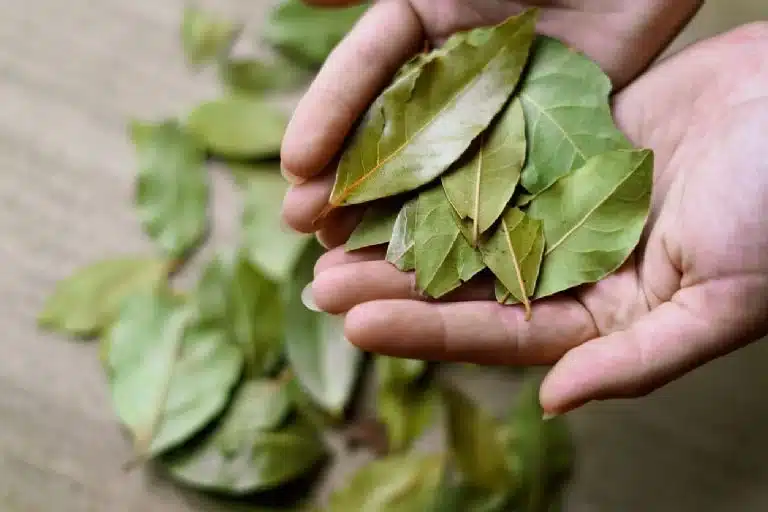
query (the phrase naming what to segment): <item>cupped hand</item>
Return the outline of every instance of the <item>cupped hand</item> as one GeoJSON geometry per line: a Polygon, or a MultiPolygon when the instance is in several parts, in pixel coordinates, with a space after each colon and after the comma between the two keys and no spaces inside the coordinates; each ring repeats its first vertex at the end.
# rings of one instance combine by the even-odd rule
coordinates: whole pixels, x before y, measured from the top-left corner
{"type": "MultiPolygon", "coordinates": [[[[548,413],[561,413],[594,399],[642,396],[701,364],[768,334],[768,257],[768,87],[768,23],[749,25],[695,46],[653,68],[615,98],[614,112],[617,123],[636,145],[654,149],[656,155],[651,214],[641,243],[622,269],[598,283],[534,303],[532,320],[526,322],[521,307],[499,305],[489,299],[454,302],[428,302],[415,291],[413,274],[397,271],[376,248],[346,254],[340,247],[324,255],[317,264],[313,292],[317,306],[334,313],[346,313],[347,339],[364,349],[397,356],[510,365],[554,364],[541,388],[541,404],[548,413]]],[[[477,284],[459,292],[466,299],[490,298],[491,290],[477,284]]]]}

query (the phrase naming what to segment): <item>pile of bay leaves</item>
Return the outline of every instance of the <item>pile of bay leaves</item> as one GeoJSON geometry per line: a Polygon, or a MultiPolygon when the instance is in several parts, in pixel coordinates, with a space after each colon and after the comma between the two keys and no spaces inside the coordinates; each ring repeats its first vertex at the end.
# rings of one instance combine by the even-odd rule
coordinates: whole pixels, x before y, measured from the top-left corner
{"type": "MultiPolygon", "coordinates": [[[[238,496],[260,510],[494,512],[555,510],[571,467],[571,445],[562,417],[544,422],[538,402],[538,379],[530,373],[508,418],[496,419],[428,362],[364,354],[344,340],[342,319],[306,308],[301,298],[322,249],[314,239],[281,228],[279,207],[287,185],[279,172],[279,148],[288,117],[275,103],[275,93],[301,89],[367,6],[324,11],[290,0],[273,7],[261,39],[276,51],[271,59],[233,54],[244,26],[193,6],[186,9],[180,33],[189,67],[216,71],[225,93],[192,109],[187,115],[156,121],[132,121],[129,127],[137,158],[135,208],[144,232],[156,248],[154,254],[121,256],[95,262],[59,283],[40,315],[40,325],[60,334],[100,340],[100,354],[116,414],[133,442],[135,463],[152,462],[171,480],[221,496],[238,496]],[[212,168],[225,167],[243,194],[238,243],[212,252],[190,287],[181,286],[178,279],[204,244],[210,229],[212,168]],[[312,484],[321,478],[340,439],[368,448],[373,459],[319,504],[312,484]],[[443,426],[447,448],[434,451],[413,449],[414,442],[433,426],[443,426]],[[374,406],[356,404],[366,382],[373,388],[374,406]]],[[[401,269],[415,268],[425,291],[441,296],[487,265],[499,277],[500,294],[523,300],[531,295],[537,275],[542,296],[613,269],[634,242],[642,204],[646,204],[647,153],[633,151],[612,125],[607,103],[608,81],[594,64],[554,40],[533,37],[533,13],[525,13],[496,27],[458,34],[441,49],[420,55],[406,65],[371,108],[343,156],[332,201],[335,207],[405,193],[398,205],[373,203],[349,247],[389,242],[389,256],[401,269]],[[489,69],[495,69],[494,88],[474,87],[489,69]],[[567,274],[565,254],[586,254],[567,274]],[[431,93],[437,83],[453,91],[440,99],[431,93]],[[596,250],[604,263],[598,268],[589,265],[596,250]],[[446,126],[460,131],[445,141],[446,126]],[[434,242],[437,257],[422,250],[434,242]]]]}

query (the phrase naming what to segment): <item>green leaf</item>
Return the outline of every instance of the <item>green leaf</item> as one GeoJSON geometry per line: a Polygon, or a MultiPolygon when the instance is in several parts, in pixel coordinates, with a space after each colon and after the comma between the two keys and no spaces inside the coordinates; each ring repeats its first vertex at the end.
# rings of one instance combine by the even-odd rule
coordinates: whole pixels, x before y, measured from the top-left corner
{"type": "Polygon", "coordinates": [[[234,181],[237,186],[244,190],[248,190],[252,181],[258,187],[264,175],[271,176],[265,180],[275,183],[275,189],[281,191],[284,195],[288,185],[284,179],[277,179],[281,177],[279,161],[270,161],[248,162],[231,161],[227,163],[227,167],[232,176],[234,181]]]}
{"type": "Polygon", "coordinates": [[[108,332],[107,365],[112,398],[119,417],[132,433],[137,454],[142,457],[156,455],[186,440],[199,431],[227,405],[230,391],[240,376],[243,358],[236,346],[228,342],[226,334],[221,330],[206,328],[195,323],[192,311],[166,292],[135,295],[126,301],[119,318],[108,332]]]}
{"type": "Polygon", "coordinates": [[[468,484],[481,489],[499,490],[513,488],[518,483],[513,481],[511,471],[506,459],[501,426],[495,419],[489,416],[467,396],[455,389],[446,387],[443,391],[443,398],[447,412],[447,435],[451,453],[464,478],[468,484]]]}
{"type": "Polygon", "coordinates": [[[302,386],[315,401],[336,417],[341,416],[353,391],[362,361],[363,353],[344,338],[344,318],[308,310],[301,300],[302,290],[312,281],[314,265],[318,257],[323,251],[322,247],[313,239],[301,256],[286,289],[287,304],[286,308],[287,318],[285,330],[285,346],[289,362],[302,386]]]}
{"type": "Polygon", "coordinates": [[[204,490],[215,491],[230,495],[242,495],[274,488],[300,477],[317,466],[328,454],[320,432],[303,421],[290,424],[277,430],[266,430],[259,428],[263,420],[254,416],[249,402],[253,398],[246,387],[242,387],[217,429],[191,446],[185,446],[165,456],[160,460],[172,478],[187,485],[204,490]]]}
{"type": "Polygon", "coordinates": [[[264,93],[277,92],[296,88],[306,82],[309,78],[309,74],[303,69],[296,66],[289,61],[281,59],[269,62],[255,58],[233,58],[222,62],[218,67],[219,79],[231,93],[241,95],[259,95],[264,93]]]}
{"type": "Polygon", "coordinates": [[[39,325],[48,329],[77,336],[89,336],[98,334],[107,327],[118,315],[120,308],[126,297],[136,292],[155,289],[164,283],[170,267],[168,262],[158,258],[124,257],[97,262],[85,267],[58,283],[52,295],[48,298],[38,318],[39,325]]]}
{"type": "Polygon", "coordinates": [[[521,468],[522,484],[514,498],[517,505],[516,510],[528,512],[548,512],[555,505],[571,473],[573,452],[571,438],[564,418],[558,417],[548,420],[542,418],[543,411],[539,402],[539,394],[540,380],[528,377],[519,395],[517,405],[507,425],[507,447],[509,455],[516,466],[521,468]]]}
{"type": "Polygon", "coordinates": [[[415,269],[415,258],[414,254],[417,208],[417,202],[415,198],[406,202],[402,207],[399,212],[392,230],[392,235],[387,249],[386,260],[392,263],[399,269],[403,271],[410,271],[415,269]]]}
{"type": "Polygon", "coordinates": [[[254,431],[269,431],[277,429],[284,423],[292,409],[292,404],[286,383],[274,380],[264,379],[256,379],[245,382],[237,392],[236,398],[232,403],[225,419],[220,425],[216,435],[221,446],[238,448],[242,438],[251,436],[254,431]]]}
{"type": "Polygon", "coordinates": [[[408,449],[413,441],[418,438],[435,419],[439,403],[439,391],[435,386],[416,382],[427,369],[426,361],[379,356],[375,360],[376,375],[378,383],[377,390],[377,417],[387,428],[388,446],[390,452],[400,452],[408,449]]]}
{"type": "Polygon", "coordinates": [[[215,100],[204,102],[191,111],[187,119],[187,130],[201,141],[208,151],[219,157],[235,159],[265,159],[279,156],[281,142],[287,123],[287,117],[270,102],[262,99],[240,95],[232,95],[215,100]]]}
{"type": "Polygon", "coordinates": [[[181,30],[182,46],[188,63],[192,66],[196,67],[214,60],[227,53],[230,49],[242,28],[239,24],[223,19],[217,15],[194,6],[187,6],[184,11],[181,30]]]}
{"type": "Polygon", "coordinates": [[[441,49],[435,50],[430,57],[416,61],[409,71],[401,74],[373,103],[351,138],[348,147],[341,157],[330,201],[332,207],[360,203],[413,190],[435,179],[465,152],[472,142],[489,124],[507,101],[519,79],[534,36],[535,10],[530,10],[493,27],[481,28],[455,36],[441,49]]]}
{"type": "Polygon", "coordinates": [[[312,237],[298,234],[284,226],[281,218],[282,200],[289,186],[280,174],[266,171],[262,172],[254,169],[248,181],[241,222],[243,244],[251,262],[272,278],[281,281],[288,279],[300,255],[312,237]]]}
{"type": "Polygon", "coordinates": [[[414,256],[416,275],[416,282],[419,289],[433,298],[438,298],[455,289],[481,271],[484,267],[479,251],[471,247],[462,234],[454,218],[455,214],[442,188],[438,185],[421,193],[417,199],[416,226],[414,240],[414,256]]]}
{"type": "Polygon", "coordinates": [[[163,252],[173,258],[180,258],[198,244],[206,232],[209,194],[209,184],[204,165],[204,152],[191,137],[184,133],[176,121],[166,121],[155,124],[133,121],[130,127],[132,139],[136,148],[139,168],[136,192],[136,203],[138,215],[146,233],[150,236],[163,252]]]}
{"type": "Polygon", "coordinates": [[[542,221],[547,244],[534,298],[544,297],[578,285],[597,281],[620,267],[637,245],[649,212],[653,167],[653,153],[649,150],[616,150],[589,159],[584,166],[563,177],[533,200],[528,209],[528,215],[542,221]]]}
{"type": "Polygon", "coordinates": [[[361,5],[345,8],[312,7],[299,0],[282,0],[270,13],[262,33],[263,40],[278,49],[288,57],[310,67],[319,68],[332,50],[338,44],[368,7],[367,1],[361,5]]]}
{"type": "Polygon", "coordinates": [[[278,284],[266,276],[238,251],[233,255],[218,255],[208,265],[202,275],[196,291],[195,303],[200,321],[227,332],[231,341],[240,347],[245,358],[248,376],[261,376],[271,371],[281,356],[283,335],[283,307],[278,284]]]}
{"type": "Polygon", "coordinates": [[[456,478],[452,466],[449,464],[444,467],[443,475],[432,506],[429,510],[433,512],[508,512],[515,509],[510,507],[510,501],[507,491],[490,491],[474,487],[456,478]]]}
{"type": "Polygon", "coordinates": [[[389,457],[372,462],[365,466],[350,479],[348,486],[337,491],[331,496],[327,512],[348,512],[352,511],[371,512],[423,512],[428,509],[440,480],[441,472],[441,457],[437,455],[409,454],[389,457]]]}
{"type": "Polygon", "coordinates": [[[395,204],[384,202],[378,202],[371,205],[366,209],[360,222],[350,236],[345,245],[345,251],[351,251],[377,245],[386,244],[390,241],[399,211],[400,204],[395,204]]]}
{"type": "Polygon", "coordinates": [[[528,299],[534,292],[545,246],[544,236],[541,222],[531,218],[518,209],[510,207],[505,212],[497,228],[485,239],[481,242],[480,249],[484,262],[494,274],[511,296],[525,305],[528,314],[530,315],[530,304],[528,299]]]}
{"type": "Polygon", "coordinates": [[[503,212],[513,195],[518,182],[526,154],[525,127],[523,112],[519,99],[515,99],[502,112],[486,133],[480,135],[474,152],[470,153],[469,157],[454,169],[442,175],[442,185],[449,200],[461,219],[472,219],[472,236],[470,241],[476,246],[479,240],[479,236],[490,228],[503,212]]]}
{"type": "Polygon", "coordinates": [[[589,158],[609,150],[632,148],[631,144],[621,132],[615,127],[610,110],[609,97],[611,90],[610,80],[598,66],[584,55],[554,39],[539,35],[533,47],[531,60],[519,91],[519,96],[524,109],[527,128],[528,157],[521,176],[521,183],[530,194],[538,194],[570,171],[582,166],[589,158]]]}

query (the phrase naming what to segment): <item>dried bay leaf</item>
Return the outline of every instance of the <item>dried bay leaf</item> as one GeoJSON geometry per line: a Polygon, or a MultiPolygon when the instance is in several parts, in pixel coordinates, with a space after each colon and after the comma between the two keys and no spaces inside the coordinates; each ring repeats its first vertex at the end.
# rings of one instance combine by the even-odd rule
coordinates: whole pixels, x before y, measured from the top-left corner
{"type": "Polygon", "coordinates": [[[414,254],[417,208],[417,204],[416,199],[411,199],[404,204],[400,210],[395,220],[387,249],[386,260],[393,264],[402,271],[410,271],[415,269],[415,258],[414,254]]]}
{"type": "Polygon", "coordinates": [[[230,159],[260,159],[278,157],[281,143],[287,123],[287,117],[269,101],[244,95],[232,95],[202,103],[192,110],[186,120],[186,129],[200,141],[208,151],[217,156],[230,159]]]}
{"type": "Polygon", "coordinates": [[[591,157],[609,150],[632,148],[630,142],[615,126],[610,110],[609,97],[611,90],[610,80],[598,65],[582,54],[555,39],[544,36],[538,36],[531,51],[531,58],[518,93],[524,109],[528,150],[527,160],[521,176],[521,183],[528,192],[535,195],[540,193],[570,171],[581,166],[591,157]]]}
{"type": "Polygon", "coordinates": [[[241,95],[251,95],[256,96],[264,93],[279,92],[295,88],[306,82],[309,77],[307,71],[294,65],[289,61],[281,59],[270,61],[261,60],[256,58],[231,58],[220,63],[218,70],[220,80],[232,94],[241,95]]]}
{"type": "Polygon", "coordinates": [[[453,464],[449,462],[444,467],[440,484],[436,492],[435,498],[429,510],[433,512],[508,512],[515,509],[510,507],[510,499],[507,492],[501,491],[491,491],[474,487],[463,481],[453,468],[453,464]]]}
{"type": "Polygon", "coordinates": [[[242,189],[247,191],[252,181],[257,188],[262,180],[276,182],[275,189],[280,191],[284,194],[287,189],[288,184],[283,180],[276,179],[280,176],[280,165],[279,161],[268,161],[247,162],[235,161],[227,162],[227,167],[236,185],[242,189]],[[262,178],[265,174],[268,178],[262,178]]]}
{"type": "Polygon", "coordinates": [[[611,151],[591,158],[580,168],[565,176],[532,200],[527,211],[529,216],[542,221],[546,243],[546,247],[534,298],[544,297],[583,284],[597,281],[619,268],[637,245],[649,212],[653,170],[653,153],[648,149],[611,151]]]}
{"type": "Polygon", "coordinates": [[[268,379],[253,379],[245,382],[241,385],[226,415],[229,420],[224,419],[219,428],[223,444],[231,446],[238,443],[228,441],[234,441],[252,433],[256,430],[268,431],[278,429],[285,421],[292,409],[292,404],[287,384],[278,380],[268,379]],[[236,417],[238,421],[232,421],[231,417],[236,417]]]}
{"type": "Polygon", "coordinates": [[[434,493],[439,484],[441,473],[441,455],[408,454],[392,456],[377,460],[366,465],[353,476],[346,487],[336,491],[331,497],[327,508],[327,512],[347,512],[354,511],[377,512],[423,512],[428,509],[433,500],[434,493]]]}
{"type": "Polygon", "coordinates": [[[475,246],[479,241],[479,236],[490,228],[502,213],[512,197],[519,180],[526,153],[525,124],[523,110],[519,99],[515,98],[502,112],[485,133],[481,134],[478,140],[477,149],[471,153],[471,158],[441,176],[442,185],[449,200],[461,219],[472,219],[472,234],[471,241],[475,246]]]}
{"type": "Polygon", "coordinates": [[[399,212],[399,205],[381,202],[372,204],[366,209],[360,222],[350,236],[345,245],[345,251],[351,251],[377,245],[386,244],[390,241],[399,212]]]}
{"type": "Polygon", "coordinates": [[[295,374],[305,391],[320,405],[337,418],[342,415],[354,389],[364,354],[344,338],[344,318],[308,310],[302,302],[302,290],[313,280],[314,266],[317,259],[325,250],[313,239],[301,255],[291,277],[286,286],[286,306],[285,347],[288,359],[295,374]]]}
{"type": "Polygon", "coordinates": [[[57,284],[53,293],[47,300],[38,318],[41,327],[76,336],[89,336],[98,334],[110,325],[117,316],[125,299],[134,293],[149,290],[153,290],[164,284],[171,266],[166,260],[147,257],[123,257],[96,262],[83,268],[57,284]]]}
{"type": "Polygon", "coordinates": [[[131,137],[136,149],[139,169],[135,195],[137,212],[144,230],[166,255],[172,258],[181,258],[202,240],[208,226],[209,181],[204,166],[205,155],[194,139],[185,133],[176,121],[153,123],[133,121],[130,126],[131,137]]]}
{"type": "Polygon", "coordinates": [[[138,294],[127,299],[119,317],[107,333],[107,372],[114,406],[121,421],[132,433],[136,452],[140,457],[156,455],[185,441],[198,432],[227,405],[230,391],[239,379],[244,358],[238,348],[229,341],[225,331],[197,324],[192,310],[168,292],[158,292],[153,294],[138,294]]]}
{"type": "Polygon", "coordinates": [[[399,74],[395,80],[373,103],[357,128],[340,160],[329,207],[365,202],[413,190],[439,176],[464,153],[471,143],[489,124],[507,101],[518,82],[534,36],[535,10],[529,10],[498,25],[458,34],[430,57],[414,61],[407,72],[399,74]]]}
{"type": "Polygon", "coordinates": [[[416,225],[414,237],[414,258],[416,274],[416,282],[419,289],[433,298],[438,298],[455,289],[486,267],[479,252],[470,246],[454,219],[455,213],[440,184],[424,191],[419,195],[416,205],[416,225]]]}
{"type": "Polygon", "coordinates": [[[214,60],[229,51],[241,29],[241,25],[222,18],[217,15],[188,4],[184,11],[181,30],[182,45],[187,62],[192,66],[196,67],[214,60]]]}
{"type": "Polygon", "coordinates": [[[541,221],[530,218],[517,208],[507,208],[496,230],[481,242],[480,249],[484,262],[510,294],[518,301],[522,302],[526,308],[526,312],[530,317],[530,303],[528,299],[534,292],[545,247],[545,240],[541,221]]]}

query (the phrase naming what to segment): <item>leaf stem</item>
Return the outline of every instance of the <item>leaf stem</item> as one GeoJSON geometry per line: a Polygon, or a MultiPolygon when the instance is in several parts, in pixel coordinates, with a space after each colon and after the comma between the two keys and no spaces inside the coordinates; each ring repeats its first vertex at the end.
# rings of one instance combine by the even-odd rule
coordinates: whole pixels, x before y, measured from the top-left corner
{"type": "MultiPolygon", "coordinates": [[[[520,289],[520,297],[525,309],[525,320],[530,321],[532,315],[530,302],[527,296],[527,292],[517,256],[517,255],[513,247],[506,221],[502,219],[502,228],[504,231],[509,251],[510,251],[511,257],[520,289]]],[[[508,294],[512,292],[508,290],[508,294]]]]}

